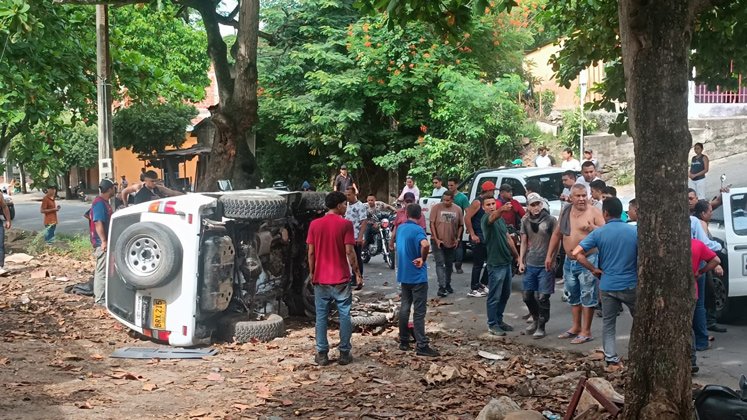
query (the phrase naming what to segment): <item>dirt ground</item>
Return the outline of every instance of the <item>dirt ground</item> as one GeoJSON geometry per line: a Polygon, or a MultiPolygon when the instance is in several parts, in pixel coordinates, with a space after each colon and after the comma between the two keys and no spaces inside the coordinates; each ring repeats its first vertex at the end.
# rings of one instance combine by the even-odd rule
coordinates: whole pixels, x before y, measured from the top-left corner
{"type": "MultiPolygon", "coordinates": [[[[525,408],[562,414],[580,376],[606,376],[621,391],[621,373],[605,374],[600,354],[582,355],[539,349],[484,335],[476,336],[459,331],[440,330],[433,320],[427,326],[434,345],[443,355],[437,358],[423,358],[398,350],[394,325],[382,331],[357,331],[353,338],[353,364],[322,367],[313,365],[313,322],[303,319],[287,320],[287,335],[267,343],[215,343],[219,355],[197,360],[127,360],[108,357],[116,347],[158,345],[132,336],[103,310],[92,305],[92,298],[63,293],[64,287],[90,278],[93,262],[80,262],[57,256],[42,256],[24,265],[6,265],[13,273],[0,281],[0,418],[65,418],[86,419],[131,418],[311,418],[424,418],[473,419],[491,398],[508,395],[525,408]],[[52,278],[32,279],[32,273],[47,269],[52,278]],[[478,356],[480,350],[496,354],[503,360],[491,360],[478,356]]],[[[337,342],[337,330],[332,330],[331,345],[337,342]]],[[[337,350],[330,351],[331,358],[337,359],[337,350]]]]}

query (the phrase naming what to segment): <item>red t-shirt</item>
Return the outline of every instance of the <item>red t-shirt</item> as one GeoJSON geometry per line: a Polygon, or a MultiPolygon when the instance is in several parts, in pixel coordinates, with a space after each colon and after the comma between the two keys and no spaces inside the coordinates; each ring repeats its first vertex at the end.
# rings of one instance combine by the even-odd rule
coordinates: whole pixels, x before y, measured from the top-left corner
{"type": "MultiPolygon", "coordinates": [[[[406,211],[406,208],[401,208],[397,210],[393,224],[395,228],[401,224],[405,223],[408,219],[406,211]]],[[[426,222],[425,218],[421,212],[421,217],[416,223],[424,229],[426,229],[426,222]]]]}
{"type": "MultiPolygon", "coordinates": [[[[516,200],[512,199],[510,202],[512,207],[512,211],[503,212],[501,216],[506,224],[507,226],[511,226],[518,227],[521,220],[524,216],[526,212],[522,206],[516,200]]],[[[499,197],[497,207],[502,206],[506,202],[499,197]]]]}
{"type": "Polygon", "coordinates": [[[349,282],[351,274],[345,251],[345,245],[355,245],[352,223],[341,216],[334,214],[328,214],[323,217],[313,221],[310,225],[306,243],[314,246],[315,269],[313,281],[314,284],[333,285],[349,282]]]}
{"type": "MultiPolygon", "coordinates": [[[[691,260],[693,272],[695,274],[697,273],[700,267],[701,262],[707,262],[716,257],[716,254],[705,245],[702,241],[693,238],[691,241],[691,248],[692,252],[691,256],[691,260]]],[[[695,284],[696,290],[696,298],[699,292],[698,289],[697,280],[695,284]]]]}

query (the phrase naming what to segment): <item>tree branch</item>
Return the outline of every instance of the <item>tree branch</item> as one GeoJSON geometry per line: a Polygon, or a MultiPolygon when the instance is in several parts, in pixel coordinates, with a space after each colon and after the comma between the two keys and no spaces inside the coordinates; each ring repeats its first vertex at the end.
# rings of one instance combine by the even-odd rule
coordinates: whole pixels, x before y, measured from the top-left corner
{"type": "Polygon", "coordinates": [[[202,18],[206,31],[208,42],[208,52],[214,67],[219,93],[220,102],[221,106],[225,105],[232,98],[234,87],[234,83],[231,73],[231,66],[228,61],[227,47],[220,32],[218,17],[220,16],[216,11],[214,2],[210,0],[191,0],[188,4],[199,12],[202,18]]]}
{"type": "MultiPolygon", "coordinates": [[[[228,16],[224,16],[216,13],[216,18],[218,22],[222,25],[229,26],[239,29],[239,22],[233,18],[238,10],[238,5],[236,10],[235,8],[228,16]]],[[[275,35],[259,30],[258,32],[258,36],[263,39],[267,40],[270,45],[275,45],[275,35]]]]}

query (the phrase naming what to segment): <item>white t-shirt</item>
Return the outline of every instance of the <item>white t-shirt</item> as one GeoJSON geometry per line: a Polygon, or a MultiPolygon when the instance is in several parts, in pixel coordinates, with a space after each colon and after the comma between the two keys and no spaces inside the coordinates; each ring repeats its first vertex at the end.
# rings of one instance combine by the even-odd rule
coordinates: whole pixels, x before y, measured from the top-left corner
{"type": "Polygon", "coordinates": [[[565,170],[570,170],[579,171],[581,170],[581,166],[579,161],[575,159],[570,159],[572,160],[564,160],[561,164],[561,168],[565,170]]]}
{"type": "MultiPolygon", "coordinates": [[[[586,187],[587,191],[587,196],[591,197],[591,193],[590,182],[587,182],[583,176],[579,176],[576,181],[577,184],[582,184],[586,187]]],[[[592,182],[600,179],[599,177],[595,177],[592,181],[592,182]]]]}
{"type": "Polygon", "coordinates": [[[447,188],[442,186],[443,187],[438,188],[434,188],[432,191],[432,197],[439,197],[443,195],[447,190],[447,188]]]}
{"type": "Polygon", "coordinates": [[[544,168],[552,166],[552,162],[549,155],[544,156],[538,155],[535,159],[535,166],[539,168],[544,168]]]}

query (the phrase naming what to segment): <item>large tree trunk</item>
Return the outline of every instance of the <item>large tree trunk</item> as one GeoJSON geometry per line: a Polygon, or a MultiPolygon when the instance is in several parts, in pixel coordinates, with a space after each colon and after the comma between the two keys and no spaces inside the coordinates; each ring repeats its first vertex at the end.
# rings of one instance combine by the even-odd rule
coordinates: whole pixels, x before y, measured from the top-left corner
{"type": "Polygon", "coordinates": [[[694,302],[694,278],[690,265],[689,221],[686,196],[687,182],[687,158],[692,139],[688,128],[687,109],[688,55],[690,46],[693,15],[692,4],[684,0],[619,0],[619,14],[630,134],[634,140],[636,171],[635,187],[640,208],[639,231],[637,311],[633,326],[629,349],[630,361],[624,419],[688,419],[693,417],[690,368],[691,330],[694,302]]]}
{"type": "Polygon", "coordinates": [[[205,178],[198,183],[200,191],[213,191],[217,189],[217,181],[223,179],[233,179],[235,188],[248,188],[258,185],[257,165],[245,141],[258,120],[257,111],[257,88],[258,84],[257,61],[257,52],[259,29],[259,0],[244,0],[240,2],[238,16],[237,52],[234,77],[231,76],[231,70],[227,58],[227,47],[221,36],[214,2],[207,0],[196,0],[190,5],[197,9],[202,16],[208,39],[208,52],[215,68],[220,99],[220,103],[213,111],[212,120],[216,129],[205,178]]]}

